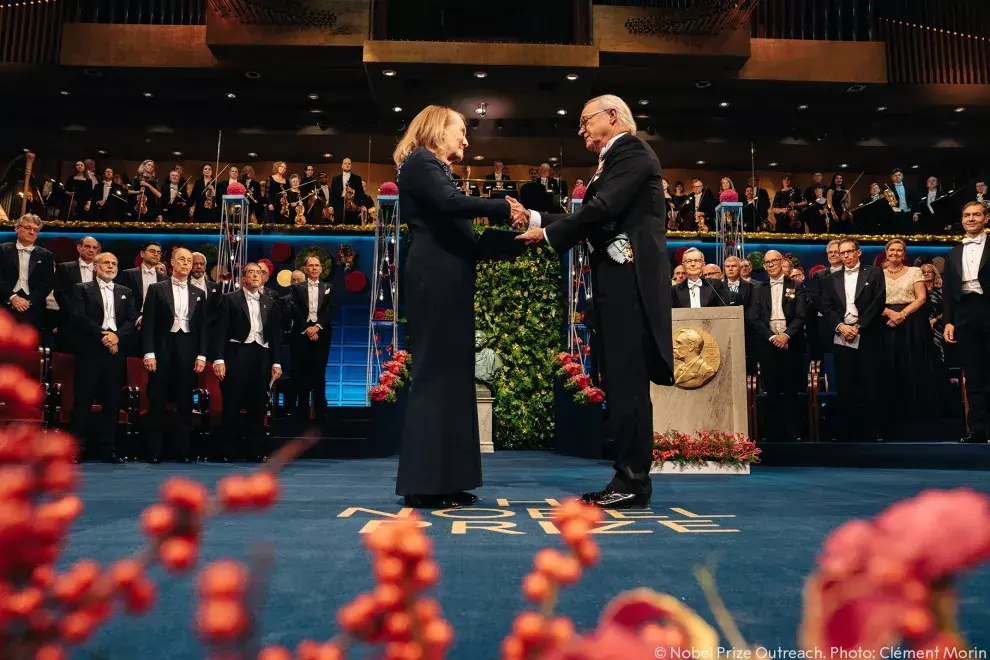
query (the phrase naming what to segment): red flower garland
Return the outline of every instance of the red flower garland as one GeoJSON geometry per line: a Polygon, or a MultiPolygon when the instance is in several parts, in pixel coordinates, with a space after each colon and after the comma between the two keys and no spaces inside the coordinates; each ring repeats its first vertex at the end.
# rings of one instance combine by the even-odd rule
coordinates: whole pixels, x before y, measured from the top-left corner
{"type": "MultiPolygon", "coordinates": [[[[591,379],[589,375],[585,374],[583,364],[579,356],[570,354],[566,352],[561,352],[556,356],[560,366],[557,372],[557,376],[564,380],[564,386],[567,390],[575,392],[574,401],[579,405],[599,404],[603,403],[605,398],[603,390],[599,388],[591,386],[591,379]]],[[[590,354],[590,348],[582,345],[581,352],[585,355],[590,354]]]]}

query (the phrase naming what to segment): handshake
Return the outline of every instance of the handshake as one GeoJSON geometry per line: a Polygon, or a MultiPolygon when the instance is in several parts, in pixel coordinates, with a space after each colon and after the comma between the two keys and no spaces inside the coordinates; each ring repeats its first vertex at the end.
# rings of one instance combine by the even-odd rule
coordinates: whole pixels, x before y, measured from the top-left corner
{"type": "Polygon", "coordinates": [[[515,199],[507,196],[506,199],[510,205],[510,215],[512,222],[512,227],[517,230],[523,230],[525,232],[515,237],[515,240],[523,241],[528,245],[535,245],[543,242],[544,236],[544,231],[540,228],[529,228],[531,214],[515,199]]]}

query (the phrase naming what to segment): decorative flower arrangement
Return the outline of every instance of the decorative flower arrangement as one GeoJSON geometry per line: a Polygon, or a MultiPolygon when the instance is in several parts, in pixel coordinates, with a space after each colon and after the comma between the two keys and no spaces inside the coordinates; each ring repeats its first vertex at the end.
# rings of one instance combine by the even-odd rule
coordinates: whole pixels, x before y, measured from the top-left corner
{"type": "Polygon", "coordinates": [[[719,195],[720,202],[727,203],[725,202],[731,203],[738,202],[739,198],[738,193],[734,190],[728,189],[721,191],[720,196],[719,195]]]}
{"type": "Polygon", "coordinates": [[[350,245],[344,244],[337,249],[337,262],[344,268],[345,272],[351,272],[355,267],[357,253],[350,245]]]}
{"type": "Polygon", "coordinates": [[[558,367],[557,376],[565,381],[563,386],[570,391],[575,391],[574,400],[578,405],[600,404],[604,402],[604,392],[600,389],[591,385],[590,376],[586,374],[581,356],[564,352],[557,354],[558,367]]]}
{"type": "Polygon", "coordinates": [[[376,308],[373,314],[374,320],[379,321],[389,321],[394,320],[394,311],[390,308],[387,309],[383,308],[376,308]]]}
{"type": "Polygon", "coordinates": [[[585,196],[587,188],[585,185],[577,185],[573,187],[572,195],[572,199],[577,200],[582,200],[585,196]]]}
{"type": "Polygon", "coordinates": [[[226,195],[232,196],[245,195],[247,191],[244,185],[239,182],[234,182],[229,184],[227,188],[226,195]]]}
{"type": "Polygon", "coordinates": [[[396,183],[390,181],[384,183],[380,186],[378,191],[379,195],[390,196],[397,196],[399,192],[398,188],[396,183]]]}
{"type": "Polygon", "coordinates": [[[393,403],[397,400],[396,390],[404,386],[410,377],[410,371],[412,359],[407,350],[393,350],[390,345],[387,350],[391,353],[392,359],[382,364],[378,384],[372,387],[369,393],[369,399],[374,402],[393,403]]]}
{"type": "Polygon", "coordinates": [[[653,443],[653,459],[654,465],[670,462],[682,465],[703,465],[710,462],[722,465],[740,467],[758,462],[761,451],[749,437],[742,434],[728,433],[719,430],[699,431],[692,436],[675,430],[669,430],[664,433],[655,432],[653,443]]]}
{"type": "Polygon", "coordinates": [[[797,267],[801,266],[800,259],[791,253],[789,252],[783,255],[783,258],[791,263],[793,267],[797,267]]]}

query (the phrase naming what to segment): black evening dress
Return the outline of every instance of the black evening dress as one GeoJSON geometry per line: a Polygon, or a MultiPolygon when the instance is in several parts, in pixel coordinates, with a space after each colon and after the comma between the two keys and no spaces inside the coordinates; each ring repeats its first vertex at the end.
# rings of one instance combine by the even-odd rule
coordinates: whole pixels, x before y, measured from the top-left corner
{"type": "Polygon", "coordinates": [[[190,203],[195,205],[193,221],[199,223],[218,223],[220,220],[220,199],[216,194],[216,183],[209,189],[212,194],[212,208],[207,208],[207,203],[209,198],[207,194],[207,183],[201,178],[194,183],[193,191],[190,197],[190,203]]]}
{"type": "Polygon", "coordinates": [[[472,221],[478,216],[502,221],[511,215],[508,201],[467,196],[457,190],[449,169],[426,148],[418,148],[408,156],[399,170],[399,205],[402,221],[412,233],[403,274],[404,307],[408,323],[408,346],[413,361],[396,486],[397,495],[445,495],[478,488],[482,483],[481,463],[475,383],[475,334],[474,299],[477,244],[472,221]]]}
{"type": "Polygon", "coordinates": [[[281,201],[284,196],[282,193],[289,188],[288,181],[280,183],[269,176],[266,182],[265,191],[266,202],[266,222],[276,224],[285,224],[290,222],[292,213],[288,216],[281,214],[281,201]],[[272,209],[267,209],[270,205],[272,209]]]}
{"type": "Polygon", "coordinates": [[[72,206],[72,217],[65,216],[67,220],[86,220],[91,218],[90,211],[85,210],[85,205],[90,202],[93,195],[93,188],[92,184],[88,178],[78,179],[71,177],[66,181],[65,188],[67,193],[72,193],[74,202],[72,206]]]}

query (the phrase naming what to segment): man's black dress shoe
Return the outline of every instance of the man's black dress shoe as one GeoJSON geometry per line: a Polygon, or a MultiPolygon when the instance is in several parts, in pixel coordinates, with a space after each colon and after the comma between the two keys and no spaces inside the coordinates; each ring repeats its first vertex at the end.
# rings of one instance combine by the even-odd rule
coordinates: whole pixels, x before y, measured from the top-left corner
{"type": "Polygon", "coordinates": [[[104,454],[102,458],[102,462],[110,464],[123,464],[127,461],[117,455],[115,451],[111,450],[104,454]]]}
{"type": "Polygon", "coordinates": [[[603,497],[611,491],[606,490],[584,493],[581,499],[586,503],[594,503],[599,499],[603,497]]]}
{"type": "Polygon", "coordinates": [[[478,496],[472,493],[464,491],[454,493],[442,496],[447,500],[463,506],[472,505],[478,501],[478,496]]]}
{"type": "Polygon", "coordinates": [[[160,455],[155,455],[151,457],[150,457],[148,461],[150,464],[154,464],[155,465],[159,464],[163,461],[162,460],[160,455]]]}
{"type": "Polygon", "coordinates": [[[450,499],[449,495],[408,495],[404,496],[405,506],[416,508],[440,509],[451,508],[458,508],[460,504],[450,499]]]}
{"type": "Polygon", "coordinates": [[[635,494],[606,491],[601,494],[600,497],[590,500],[589,503],[604,509],[615,509],[647,506],[650,502],[651,494],[635,494]]]}
{"type": "Polygon", "coordinates": [[[988,442],[988,438],[986,433],[978,433],[972,432],[960,439],[960,443],[971,444],[980,444],[988,442]]]}

